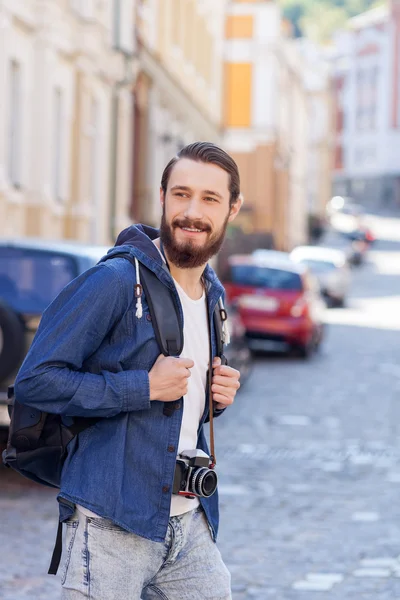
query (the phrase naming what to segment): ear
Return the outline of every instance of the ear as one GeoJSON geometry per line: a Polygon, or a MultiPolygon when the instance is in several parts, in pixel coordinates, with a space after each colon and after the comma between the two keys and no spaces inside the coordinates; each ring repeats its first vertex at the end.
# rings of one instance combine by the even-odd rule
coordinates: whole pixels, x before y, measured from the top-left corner
{"type": "Polygon", "coordinates": [[[160,203],[162,207],[164,207],[164,203],[165,199],[164,194],[162,187],[160,187],[160,203]]]}
{"type": "Polygon", "coordinates": [[[235,219],[239,212],[242,206],[243,202],[244,199],[242,194],[240,194],[238,199],[236,203],[230,208],[230,214],[227,222],[231,222],[235,219]]]}

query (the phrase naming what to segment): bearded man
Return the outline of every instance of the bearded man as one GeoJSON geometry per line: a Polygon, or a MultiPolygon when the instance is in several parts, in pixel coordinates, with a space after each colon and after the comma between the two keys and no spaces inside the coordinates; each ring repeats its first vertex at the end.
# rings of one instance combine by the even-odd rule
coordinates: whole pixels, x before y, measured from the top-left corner
{"type": "Polygon", "coordinates": [[[218,494],[188,497],[173,491],[177,460],[181,452],[192,448],[209,454],[203,426],[210,419],[207,384],[208,367],[212,367],[213,416],[218,416],[234,401],[241,375],[218,358],[212,314],[224,291],[208,262],[222,246],[228,223],[238,215],[241,203],[239,173],[234,160],[215,144],[200,142],[184,147],[167,165],[162,176],[160,195],[162,214],[160,231],[143,225],[133,225],[119,235],[116,246],[96,265],[67,286],[45,312],[33,343],[17,378],[14,391],[20,402],[44,411],[70,417],[102,417],[97,423],[71,440],[63,469],[59,496],[60,520],[66,524],[62,581],[63,600],[153,600],[230,600],[230,575],[215,544],[218,530],[218,494]],[[140,263],[146,266],[173,293],[183,321],[184,347],[180,357],[160,355],[146,298],[140,284],[140,263]],[[134,260],[136,269],[122,256],[124,252],[134,260]],[[170,403],[174,410],[165,412],[165,403],[170,403]]]}

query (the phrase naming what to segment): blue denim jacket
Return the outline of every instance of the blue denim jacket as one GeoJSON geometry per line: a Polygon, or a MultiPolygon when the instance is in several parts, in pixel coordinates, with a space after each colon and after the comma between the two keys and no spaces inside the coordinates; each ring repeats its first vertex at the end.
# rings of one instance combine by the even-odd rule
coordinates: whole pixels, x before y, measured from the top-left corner
{"type": "MultiPolygon", "coordinates": [[[[111,250],[101,262],[69,283],[45,312],[30,350],[17,376],[14,392],[19,401],[40,410],[72,417],[104,417],[93,426],[81,433],[71,441],[62,473],[60,495],[60,520],[67,520],[73,508],[61,500],[79,504],[112,521],[129,531],[154,541],[164,542],[168,525],[172,487],[183,409],[183,398],[175,402],[172,416],[163,415],[164,402],[149,400],[149,372],[160,353],[152,325],[146,300],[143,295],[143,315],[139,320],[135,315],[135,270],[130,262],[123,258],[109,259],[116,253],[129,253],[154,272],[176,297],[183,323],[182,307],[174,284],[152,240],[158,237],[158,230],[138,225],[125,230],[117,241],[118,246],[111,250]]],[[[208,265],[204,273],[207,284],[208,311],[210,316],[224,291],[212,269],[208,265]]],[[[215,541],[218,529],[218,492],[201,501],[215,541]]],[[[208,402],[206,398],[206,407],[199,426],[197,447],[208,453],[203,425],[208,418],[208,402]]],[[[216,353],[216,341],[213,323],[210,318],[213,357],[216,353]]]]}

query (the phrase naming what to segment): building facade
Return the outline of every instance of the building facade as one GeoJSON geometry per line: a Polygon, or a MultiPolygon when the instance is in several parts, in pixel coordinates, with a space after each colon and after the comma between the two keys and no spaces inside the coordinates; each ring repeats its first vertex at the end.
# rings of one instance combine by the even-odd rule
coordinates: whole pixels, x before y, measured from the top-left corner
{"type": "Polygon", "coordinates": [[[350,196],[371,208],[400,206],[400,165],[397,157],[400,151],[400,96],[399,92],[400,76],[400,1],[393,0],[389,4],[369,11],[351,20],[349,30],[337,36],[333,66],[336,107],[336,137],[334,183],[333,194],[350,196]]]}
{"type": "Polygon", "coordinates": [[[280,249],[289,250],[295,245],[306,241],[307,232],[306,164],[307,142],[307,104],[302,71],[302,61],[294,42],[284,35],[281,14],[277,3],[269,0],[245,1],[233,0],[229,5],[226,21],[224,123],[224,144],[237,161],[240,169],[245,204],[236,222],[249,233],[257,234],[264,233],[273,237],[273,244],[280,249]]]}
{"type": "Polygon", "coordinates": [[[325,217],[326,206],[331,197],[331,183],[333,168],[335,136],[335,128],[333,82],[330,66],[325,53],[320,47],[304,37],[296,41],[296,45],[302,58],[303,66],[303,80],[307,98],[307,113],[308,117],[306,177],[307,210],[310,223],[313,219],[316,223],[325,217]]]}
{"type": "Polygon", "coordinates": [[[95,243],[111,243],[118,229],[128,224],[128,205],[131,181],[131,153],[132,89],[135,77],[133,25],[134,11],[133,0],[95,2],[90,0],[0,0],[0,76],[2,91],[0,95],[0,236],[31,236],[56,239],[74,239],[95,243]]]}
{"type": "Polygon", "coordinates": [[[226,0],[138,0],[137,19],[137,43],[140,68],[134,92],[134,135],[133,190],[131,208],[132,220],[144,221],[155,226],[159,224],[161,212],[159,197],[159,187],[162,171],[167,163],[185,144],[198,140],[221,142],[221,99],[223,87],[222,73],[223,33],[226,0]]]}

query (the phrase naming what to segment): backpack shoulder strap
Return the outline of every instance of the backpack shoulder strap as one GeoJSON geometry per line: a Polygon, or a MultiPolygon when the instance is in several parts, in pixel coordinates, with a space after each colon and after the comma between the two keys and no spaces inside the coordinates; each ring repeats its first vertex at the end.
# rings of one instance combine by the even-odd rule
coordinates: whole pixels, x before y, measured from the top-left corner
{"type": "MultiPolygon", "coordinates": [[[[166,356],[179,356],[183,349],[183,331],[181,325],[179,310],[174,296],[150,269],[140,263],[140,277],[152,320],[155,335],[161,351],[166,356]]],[[[111,258],[121,257],[126,259],[135,267],[135,259],[126,254],[115,254],[111,258]]]]}
{"type": "Polygon", "coordinates": [[[145,294],[154,327],[156,337],[162,352],[165,356],[180,356],[183,350],[184,339],[180,320],[179,309],[173,295],[151,270],[141,264],[141,281],[145,294]]]}
{"type": "Polygon", "coordinates": [[[220,312],[220,308],[218,304],[215,308],[213,318],[214,316],[214,325],[216,334],[217,348],[217,354],[220,358],[222,355],[224,350],[223,335],[223,323],[220,312]]]}
{"type": "Polygon", "coordinates": [[[213,317],[214,321],[214,325],[216,334],[217,350],[217,356],[221,357],[222,364],[227,364],[226,356],[225,358],[224,354],[224,348],[225,344],[230,342],[225,340],[224,323],[227,319],[227,313],[221,302],[218,302],[215,308],[213,317]]]}

